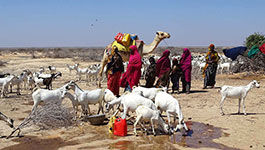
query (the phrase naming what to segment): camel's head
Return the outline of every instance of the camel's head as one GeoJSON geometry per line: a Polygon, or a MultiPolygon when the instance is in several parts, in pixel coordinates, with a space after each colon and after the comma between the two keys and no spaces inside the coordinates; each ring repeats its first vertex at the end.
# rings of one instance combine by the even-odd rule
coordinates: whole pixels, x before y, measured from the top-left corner
{"type": "Polygon", "coordinates": [[[156,35],[160,40],[162,40],[166,38],[170,38],[170,34],[166,32],[158,31],[157,30],[156,35]]]}

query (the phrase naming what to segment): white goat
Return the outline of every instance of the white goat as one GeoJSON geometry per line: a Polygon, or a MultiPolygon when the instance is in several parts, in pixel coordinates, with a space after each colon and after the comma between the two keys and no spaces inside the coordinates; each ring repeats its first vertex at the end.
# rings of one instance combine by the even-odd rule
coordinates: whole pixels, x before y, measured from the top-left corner
{"type": "Polygon", "coordinates": [[[75,70],[75,67],[76,69],[79,65],[79,63],[75,64],[72,66],[68,64],[66,64],[68,69],[69,69],[70,75],[72,70],[75,70]]]}
{"type": "Polygon", "coordinates": [[[48,66],[48,68],[50,71],[50,73],[55,73],[56,71],[56,67],[54,66],[48,66]]]}
{"type": "Polygon", "coordinates": [[[177,99],[176,99],[171,95],[165,92],[158,92],[155,98],[155,104],[157,107],[161,112],[161,115],[163,111],[165,111],[167,115],[168,120],[168,124],[170,127],[170,114],[174,116],[174,123],[176,119],[176,115],[178,115],[179,123],[175,129],[175,131],[180,130],[184,128],[187,132],[188,130],[188,129],[184,121],[184,118],[182,113],[181,108],[177,99]]]}
{"type": "Polygon", "coordinates": [[[26,76],[23,78],[24,85],[24,89],[27,89],[28,77],[30,75],[32,75],[32,72],[28,69],[24,70],[23,69],[23,74],[24,72],[26,76]]]}
{"type": "Polygon", "coordinates": [[[34,77],[28,76],[27,79],[27,84],[30,90],[33,90],[33,87],[35,87],[35,82],[33,78],[34,77]]]}
{"type": "Polygon", "coordinates": [[[113,106],[113,105],[117,104],[121,104],[123,106],[124,110],[122,117],[124,120],[126,117],[126,115],[129,111],[134,112],[137,108],[138,106],[143,105],[148,107],[154,110],[158,110],[157,109],[155,105],[152,100],[146,98],[141,96],[137,93],[127,93],[129,94],[122,95],[122,96],[118,98],[113,100],[113,101],[107,103],[106,105],[107,113],[113,106]]]}
{"type": "Polygon", "coordinates": [[[134,125],[134,134],[137,135],[136,129],[136,125],[139,123],[145,131],[147,134],[147,129],[145,127],[141,122],[142,121],[150,121],[152,129],[154,136],[156,135],[154,128],[154,123],[156,123],[162,128],[165,133],[168,133],[168,126],[164,121],[160,115],[160,112],[157,110],[152,110],[151,108],[141,105],[142,106],[138,106],[136,110],[137,117],[135,122],[134,125]]]}
{"type": "Polygon", "coordinates": [[[33,92],[32,96],[34,104],[32,110],[33,113],[37,107],[38,106],[40,102],[44,102],[45,103],[51,101],[58,104],[61,104],[66,92],[67,92],[67,91],[66,87],[70,84],[68,83],[63,86],[57,89],[53,90],[41,89],[37,89],[37,90],[33,92]]]}
{"type": "Polygon", "coordinates": [[[45,72],[45,68],[44,67],[40,67],[39,70],[40,75],[41,74],[45,72]]]}
{"type": "Polygon", "coordinates": [[[103,102],[106,101],[111,101],[114,99],[116,99],[116,96],[108,89],[97,89],[89,91],[90,90],[82,90],[75,82],[71,81],[69,85],[68,87],[67,85],[67,89],[72,89],[74,92],[75,93],[77,102],[74,102],[74,105],[77,107],[79,107],[75,105],[81,105],[84,113],[84,110],[87,114],[87,110],[90,115],[90,109],[88,105],[93,104],[99,104],[99,108],[98,113],[98,115],[101,110],[103,114],[104,113],[103,106],[103,102]]]}
{"type": "Polygon", "coordinates": [[[150,99],[154,101],[155,98],[157,93],[162,91],[166,91],[166,88],[148,88],[137,86],[139,87],[133,86],[132,94],[133,93],[137,93],[141,95],[146,98],[150,99]]]}
{"type": "Polygon", "coordinates": [[[78,67],[75,68],[75,69],[77,72],[78,78],[79,76],[79,80],[81,80],[81,75],[86,75],[87,77],[88,68],[84,68],[82,69],[78,67]]]}
{"type": "Polygon", "coordinates": [[[221,74],[222,74],[224,69],[228,72],[230,71],[230,69],[231,63],[227,62],[223,63],[222,63],[219,65],[218,66],[220,69],[221,74]]]}
{"type": "Polygon", "coordinates": [[[0,86],[2,86],[1,93],[2,91],[1,96],[2,97],[6,96],[6,94],[8,91],[8,87],[12,81],[15,77],[14,75],[9,75],[11,76],[8,76],[4,78],[0,78],[0,86]]]}
{"type": "Polygon", "coordinates": [[[11,93],[12,91],[12,86],[15,85],[17,86],[17,95],[21,95],[20,92],[20,87],[23,82],[24,84],[24,82],[27,78],[27,73],[26,72],[22,72],[17,78],[17,76],[11,81],[10,88],[11,93]]]}
{"type": "Polygon", "coordinates": [[[238,114],[240,114],[240,109],[241,101],[243,105],[243,109],[244,115],[247,115],[245,111],[245,99],[248,93],[253,87],[257,87],[258,88],[260,87],[259,82],[258,83],[255,79],[248,84],[249,85],[243,86],[236,86],[238,87],[228,86],[226,85],[222,86],[220,91],[221,93],[222,98],[220,104],[221,114],[224,115],[223,109],[223,105],[224,101],[226,98],[239,99],[238,114]]]}
{"type": "Polygon", "coordinates": [[[203,67],[204,68],[206,64],[205,62],[201,63],[199,65],[199,71],[202,71],[203,67]]]}

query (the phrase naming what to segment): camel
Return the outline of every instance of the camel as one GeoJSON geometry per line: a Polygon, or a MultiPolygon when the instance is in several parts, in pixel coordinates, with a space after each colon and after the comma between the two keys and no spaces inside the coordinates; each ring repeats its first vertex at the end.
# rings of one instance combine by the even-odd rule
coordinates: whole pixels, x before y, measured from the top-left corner
{"type": "MultiPolygon", "coordinates": [[[[148,45],[143,42],[139,43],[136,44],[137,47],[140,55],[141,55],[141,57],[148,54],[152,53],[161,41],[166,38],[170,38],[170,34],[165,32],[159,31],[158,32],[157,30],[156,35],[153,41],[153,42],[148,45]]],[[[107,64],[108,60],[108,58],[110,55],[108,51],[110,48],[111,50],[112,43],[108,45],[104,50],[103,58],[101,62],[101,67],[98,74],[98,87],[101,87],[102,74],[105,66],[107,64]]],[[[121,50],[120,55],[121,55],[124,62],[125,62],[129,61],[130,53],[131,52],[122,52],[121,50]]]]}

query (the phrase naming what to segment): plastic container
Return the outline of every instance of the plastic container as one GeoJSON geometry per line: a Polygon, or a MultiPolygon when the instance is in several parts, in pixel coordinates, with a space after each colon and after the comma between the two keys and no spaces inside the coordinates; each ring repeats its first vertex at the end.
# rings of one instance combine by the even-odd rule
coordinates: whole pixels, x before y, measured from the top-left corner
{"type": "Polygon", "coordinates": [[[124,46],[128,46],[129,45],[131,40],[130,35],[130,34],[125,33],[122,40],[122,43],[124,46]]]}
{"type": "Polygon", "coordinates": [[[108,122],[109,129],[109,133],[113,134],[114,129],[114,125],[116,118],[117,117],[113,116],[110,118],[109,124],[108,122]]]}
{"type": "Polygon", "coordinates": [[[122,44],[122,42],[124,35],[122,33],[118,33],[115,37],[114,39],[118,42],[122,44]]]}
{"type": "Polygon", "coordinates": [[[127,126],[126,119],[118,118],[115,120],[114,127],[114,135],[121,136],[126,136],[127,134],[127,126]]]}

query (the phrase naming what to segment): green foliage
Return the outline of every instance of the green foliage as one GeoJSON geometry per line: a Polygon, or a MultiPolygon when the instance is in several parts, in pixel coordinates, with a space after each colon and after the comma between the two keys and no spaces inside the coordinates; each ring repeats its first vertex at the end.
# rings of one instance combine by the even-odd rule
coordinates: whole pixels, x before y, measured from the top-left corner
{"type": "Polygon", "coordinates": [[[264,42],[265,44],[265,35],[264,35],[260,33],[255,33],[247,37],[245,43],[245,45],[249,50],[252,46],[257,45],[259,48],[264,42]]]}

